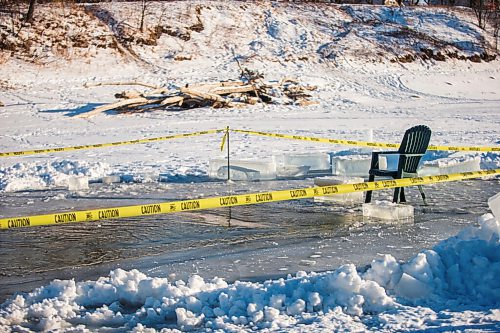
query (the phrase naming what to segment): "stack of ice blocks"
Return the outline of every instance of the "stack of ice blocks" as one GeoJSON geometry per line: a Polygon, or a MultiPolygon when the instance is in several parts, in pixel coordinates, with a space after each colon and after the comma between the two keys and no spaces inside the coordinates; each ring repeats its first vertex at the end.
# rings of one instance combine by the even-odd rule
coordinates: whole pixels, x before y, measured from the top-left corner
{"type": "Polygon", "coordinates": [[[295,153],[293,154],[285,154],[273,155],[272,158],[275,167],[277,177],[301,177],[313,173],[330,173],[330,166],[329,155],[325,153],[295,153]]]}
{"type": "Polygon", "coordinates": [[[481,160],[480,156],[464,156],[458,157],[445,158],[430,162],[427,162],[419,169],[418,174],[421,176],[432,176],[436,175],[456,173],[477,171],[481,171],[480,164],[481,160]]]}

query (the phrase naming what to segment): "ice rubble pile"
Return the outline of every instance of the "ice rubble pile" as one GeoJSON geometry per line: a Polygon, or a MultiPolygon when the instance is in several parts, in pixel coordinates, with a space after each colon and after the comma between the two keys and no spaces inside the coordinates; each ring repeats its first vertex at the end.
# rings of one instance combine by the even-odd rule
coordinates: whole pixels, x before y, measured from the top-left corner
{"type": "Polygon", "coordinates": [[[44,164],[36,163],[18,163],[9,167],[0,167],[0,191],[10,192],[28,190],[46,189],[47,187],[58,186],[67,187],[69,179],[74,176],[85,176],[91,178],[98,178],[109,173],[110,168],[108,164],[104,163],[90,163],[83,161],[78,161],[60,160],[58,161],[48,162],[44,164]]]}
{"type": "Polygon", "coordinates": [[[67,327],[89,328],[102,327],[136,329],[147,327],[161,328],[166,327],[188,330],[200,327],[219,329],[228,329],[237,327],[278,329],[323,316],[333,312],[349,316],[376,315],[387,310],[400,311],[404,303],[425,304],[444,304],[451,308],[460,304],[471,304],[475,306],[496,307],[500,306],[499,280],[495,278],[500,272],[500,256],[499,245],[500,223],[489,213],[480,218],[479,227],[469,227],[455,236],[440,243],[432,250],[424,250],[406,263],[399,263],[390,255],[373,261],[370,268],[361,274],[354,265],[345,265],[332,272],[320,273],[298,272],[295,277],[255,283],[237,281],[233,284],[226,283],[223,279],[217,278],[207,281],[197,275],[191,276],[187,282],[149,277],[137,270],[126,271],[119,269],[112,271],[109,277],[102,277],[95,281],[82,282],[54,280],[50,284],[25,295],[19,295],[5,302],[0,309],[0,330],[5,331],[8,327],[27,328],[35,330],[48,330],[67,327]]]}

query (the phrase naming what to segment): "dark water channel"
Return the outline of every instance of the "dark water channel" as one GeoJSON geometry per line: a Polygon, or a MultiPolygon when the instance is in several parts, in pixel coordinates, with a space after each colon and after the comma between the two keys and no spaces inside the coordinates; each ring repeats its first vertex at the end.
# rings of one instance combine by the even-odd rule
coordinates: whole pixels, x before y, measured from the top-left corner
{"type": "MultiPolygon", "coordinates": [[[[363,219],[361,205],[346,206],[317,203],[309,199],[186,213],[171,214],[134,218],[0,231],[0,303],[15,292],[27,292],[54,279],[96,279],[117,268],[131,269],[136,268],[148,275],[184,279],[194,273],[206,278],[223,277],[229,281],[240,280],[258,281],[293,274],[299,270],[310,271],[332,270],[342,264],[351,263],[363,267],[382,254],[390,253],[398,259],[405,260],[417,253],[455,234],[466,226],[476,224],[478,216],[488,212],[487,199],[500,191],[500,180],[473,180],[425,186],[430,206],[423,206],[417,190],[409,188],[407,198],[415,208],[414,220],[394,223],[363,219]]],[[[71,194],[64,190],[41,191],[0,194],[0,216],[5,217],[85,209],[152,203],[179,199],[211,196],[312,186],[312,179],[301,180],[227,184],[223,183],[174,184],[157,183],[143,184],[92,184],[91,189],[84,193],[71,194]]],[[[392,196],[390,191],[374,192],[374,200],[387,200],[392,196]]]]}

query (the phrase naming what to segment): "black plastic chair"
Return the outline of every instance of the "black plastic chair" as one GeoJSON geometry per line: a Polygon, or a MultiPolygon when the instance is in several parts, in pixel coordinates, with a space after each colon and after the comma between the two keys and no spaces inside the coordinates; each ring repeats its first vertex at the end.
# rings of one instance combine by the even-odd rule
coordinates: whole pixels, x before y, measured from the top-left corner
{"type": "MultiPolygon", "coordinates": [[[[369,181],[374,181],[375,176],[382,177],[391,177],[394,179],[417,177],[417,170],[421,157],[425,154],[430,140],[431,134],[430,128],[424,125],[420,125],[411,128],[406,131],[398,151],[388,151],[372,152],[371,166],[369,172],[369,181]],[[379,164],[379,154],[399,154],[399,157],[397,170],[381,170],[379,164]]],[[[393,202],[406,202],[404,191],[404,187],[399,187],[394,190],[393,202]]],[[[371,203],[372,191],[366,191],[365,203],[371,203]]],[[[426,198],[421,185],[418,187],[425,205],[427,205],[426,198]]]]}

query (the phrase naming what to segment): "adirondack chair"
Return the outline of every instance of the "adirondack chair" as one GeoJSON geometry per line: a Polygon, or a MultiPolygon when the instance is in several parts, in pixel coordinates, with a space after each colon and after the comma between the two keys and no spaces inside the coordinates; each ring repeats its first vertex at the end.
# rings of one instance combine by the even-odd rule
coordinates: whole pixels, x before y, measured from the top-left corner
{"type": "MultiPolygon", "coordinates": [[[[411,128],[406,131],[398,151],[390,151],[372,152],[371,166],[369,172],[369,181],[374,181],[375,176],[382,177],[391,177],[394,179],[408,178],[417,176],[417,168],[421,158],[425,153],[429,143],[431,135],[431,129],[424,125],[420,125],[411,128]],[[387,155],[392,154],[399,154],[397,170],[386,170],[380,169],[379,158],[381,154],[387,155]]],[[[404,191],[404,187],[399,189],[399,187],[394,190],[393,202],[406,202],[404,191]]],[[[372,195],[372,191],[366,191],[365,203],[371,202],[372,195]]],[[[421,185],[418,188],[421,194],[424,204],[427,205],[426,198],[421,185]]]]}

